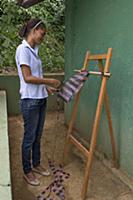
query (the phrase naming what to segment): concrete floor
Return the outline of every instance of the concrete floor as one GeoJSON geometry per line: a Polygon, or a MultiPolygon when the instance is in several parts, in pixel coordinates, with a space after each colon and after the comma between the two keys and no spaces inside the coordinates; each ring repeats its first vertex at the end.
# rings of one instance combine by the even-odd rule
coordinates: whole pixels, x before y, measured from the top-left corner
{"type": "MultiPolygon", "coordinates": [[[[11,162],[12,185],[13,195],[13,200],[36,200],[36,196],[43,191],[44,188],[52,181],[52,177],[42,177],[38,175],[39,180],[41,181],[41,185],[34,187],[27,184],[23,178],[23,173],[21,163],[21,145],[23,133],[23,124],[21,116],[16,117],[9,117],[9,128],[10,148],[11,156],[10,154],[11,162]]],[[[88,187],[88,191],[86,200],[133,200],[133,192],[117,177],[112,173],[110,169],[105,166],[101,161],[95,158],[93,164],[93,169],[91,174],[90,183],[88,187]]],[[[66,135],[67,131],[64,125],[64,118],[63,113],[59,113],[59,121],[57,118],[58,113],[54,112],[55,113],[47,113],[45,126],[44,133],[42,140],[42,163],[47,167],[47,156],[55,160],[56,164],[60,163],[62,159],[62,154],[66,135]]],[[[65,182],[66,196],[66,200],[81,200],[80,196],[84,174],[84,164],[82,159],[71,151],[69,154],[69,158],[68,163],[63,170],[71,174],[70,178],[65,182]]]]}

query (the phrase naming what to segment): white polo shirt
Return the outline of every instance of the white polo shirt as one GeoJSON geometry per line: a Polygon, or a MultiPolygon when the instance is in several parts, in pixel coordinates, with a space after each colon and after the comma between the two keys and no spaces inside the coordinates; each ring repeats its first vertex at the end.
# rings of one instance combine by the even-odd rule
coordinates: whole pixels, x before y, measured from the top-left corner
{"type": "Polygon", "coordinates": [[[26,40],[23,40],[21,44],[17,47],[16,54],[16,62],[18,70],[18,74],[20,79],[20,91],[21,99],[30,98],[35,99],[39,99],[46,98],[48,95],[46,88],[44,84],[36,84],[26,83],[24,80],[22,73],[21,67],[22,65],[26,65],[30,67],[31,73],[33,76],[42,78],[43,77],[42,68],[42,64],[40,59],[38,55],[38,47],[35,47],[34,49],[28,44],[26,40]]]}

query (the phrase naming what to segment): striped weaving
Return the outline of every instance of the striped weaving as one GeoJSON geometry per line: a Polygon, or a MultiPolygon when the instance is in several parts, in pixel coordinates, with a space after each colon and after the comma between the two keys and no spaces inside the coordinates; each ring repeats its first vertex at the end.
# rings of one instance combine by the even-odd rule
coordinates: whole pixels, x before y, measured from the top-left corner
{"type": "Polygon", "coordinates": [[[86,78],[89,74],[89,72],[87,71],[82,71],[81,73],[77,73],[75,74],[71,77],[70,77],[68,81],[64,83],[61,89],[59,90],[58,95],[60,97],[67,103],[71,101],[72,97],[77,93],[80,91],[79,90],[83,87],[85,80],[85,76],[86,78]]]}

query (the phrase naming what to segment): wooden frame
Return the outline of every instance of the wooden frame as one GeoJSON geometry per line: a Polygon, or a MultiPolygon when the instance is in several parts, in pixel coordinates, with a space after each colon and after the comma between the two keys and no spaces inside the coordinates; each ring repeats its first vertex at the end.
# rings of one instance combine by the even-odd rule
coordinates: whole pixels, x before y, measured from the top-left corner
{"type": "MultiPolygon", "coordinates": [[[[94,119],[91,137],[90,146],[88,149],[85,147],[72,135],[73,127],[76,117],[78,108],[78,104],[80,97],[80,90],[77,94],[75,98],[73,109],[68,129],[66,141],[64,149],[64,154],[63,159],[64,157],[64,162],[66,157],[69,150],[69,144],[71,143],[75,145],[87,158],[87,161],[85,170],[85,174],[81,196],[82,200],[84,200],[85,199],[88,187],[88,184],[90,176],[92,166],[92,162],[97,141],[98,131],[103,103],[105,106],[108,123],[110,136],[112,149],[113,161],[114,167],[117,167],[116,150],[115,140],[114,138],[113,129],[110,111],[109,103],[109,99],[107,93],[106,84],[108,77],[106,76],[102,76],[101,86],[98,99],[96,111],[94,119]]],[[[108,73],[109,71],[111,58],[112,56],[112,48],[109,48],[107,54],[105,54],[91,55],[89,51],[87,51],[84,62],[84,67],[80,70],[85,70],[88,68],[90,59],[91,60],[97,60],[98,62],[98,67],[100,72],[104,73],[108,73]],[[105,60],[105,66],[103,66],[103,64],[102,60],[105,60]]]]}

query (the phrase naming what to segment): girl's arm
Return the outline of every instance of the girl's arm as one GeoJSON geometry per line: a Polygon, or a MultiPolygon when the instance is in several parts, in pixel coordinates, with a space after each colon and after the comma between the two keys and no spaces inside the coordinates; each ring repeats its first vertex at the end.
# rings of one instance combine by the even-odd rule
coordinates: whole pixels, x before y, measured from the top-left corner
{"type": "Polygon", "coordinates": [[[31,72],[30,67],[26,65],[22,65],[21,68],[23,76],[24,79],[26,83],[38,84],[42,84],[51,85],[54,87],[58,88],[61,84],[61,82],[59,80],[51,78],[43,78],[37,77],[32,75],[31,72]]]}

